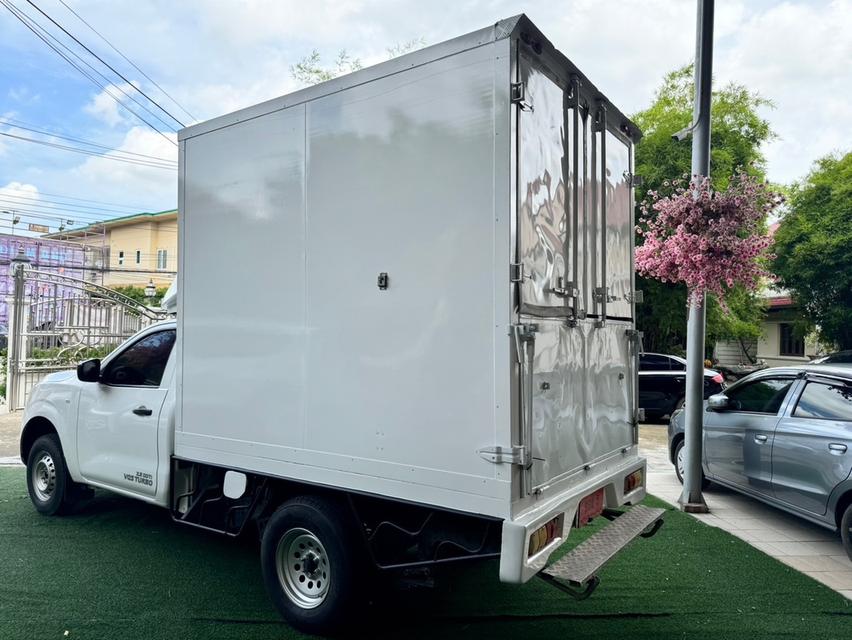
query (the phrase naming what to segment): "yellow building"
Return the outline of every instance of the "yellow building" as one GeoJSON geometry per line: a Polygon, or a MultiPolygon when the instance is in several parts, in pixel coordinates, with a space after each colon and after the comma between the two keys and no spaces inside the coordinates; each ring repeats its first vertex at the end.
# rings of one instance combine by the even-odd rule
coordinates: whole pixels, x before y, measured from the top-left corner
{"type": "Polygon", "coordinates": [[[104,287],[131,286],[145,287],[151,280],[158,287],[168,286],[176,276],[178,260],[178,230],[176,209],[153,213],[140,213],[95,223],[85,227],[49,234],[45,237],[78,242],[91,249],[91,266],[102,272],[104,287]]]}

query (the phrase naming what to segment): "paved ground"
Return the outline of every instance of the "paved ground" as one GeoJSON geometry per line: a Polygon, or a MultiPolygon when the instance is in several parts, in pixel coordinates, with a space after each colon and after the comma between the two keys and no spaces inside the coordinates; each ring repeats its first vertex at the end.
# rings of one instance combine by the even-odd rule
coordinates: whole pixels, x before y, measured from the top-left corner
{"type": "MultiPolygon", "coordinates": [[[[852,564],[845,552],[837,534],[758,501],[713,484],[704,494],[711,513],[694,516],[707,524],[725,530],[760,550],[852,599],[852,564]]],[[[682,489],[667,455],[667,438],[665,425],[641,425],[640,430],[640,446],[648,461],[648,492],[675,505],[682,489]]]]}
{"type": "Polygon", "coordinates": [[[20,464],[18,443],[20,434],[22,412],[8,413],[5,412],[5,406],[0,407],[0,465],[7,464],[20,464]]]}

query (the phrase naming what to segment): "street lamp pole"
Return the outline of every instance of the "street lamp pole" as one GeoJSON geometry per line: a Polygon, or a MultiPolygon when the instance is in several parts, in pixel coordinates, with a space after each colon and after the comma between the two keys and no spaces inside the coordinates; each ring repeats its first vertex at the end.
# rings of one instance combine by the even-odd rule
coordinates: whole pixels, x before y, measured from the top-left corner
{"type": "MultiPolygon", "coordinates": [[[[687,338],[687,357],[685,413],[685,435],[683,489],[679,502],[681,510],[689,512],[707,512],[708,508],[702,494],[702,475],[703,387],[704,355],[706,314],[705,303],[707,298],[702,294],[700,298],[690,302],[688,313],[687,338]]],[[[692,135],[692,176],[709,176],[712,79],[714,0],[698,0],[695,69],[695,93],[692,135]]]]}

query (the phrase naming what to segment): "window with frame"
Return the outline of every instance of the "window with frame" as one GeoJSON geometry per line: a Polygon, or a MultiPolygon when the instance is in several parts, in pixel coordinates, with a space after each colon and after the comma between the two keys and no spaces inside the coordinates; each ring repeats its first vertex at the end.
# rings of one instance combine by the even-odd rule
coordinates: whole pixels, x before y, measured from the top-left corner
{"type": "Polygon", "coordinates": [[[166,270],[168,261],[167,250],[163,249],[159,249],[157,253],[157,270],[166,270]]]}
{"type": "Polygon", "coordinates": [[[146,386],[155,387],[159,386],[173,346],[176,338],[176,332],[173,328],[147,335],[128,347],[109,362],[102,373],[101,380],[104,384],[116,386],[146,386]]]}
{"type": "Polygon", "coordinates": [[[808,381],[798,401],[793,415],[794,417],[846,421],[852,422],[852,385],[848,384],[817,381],[808,381]]]}
{"type": "Polygon", "coordinates": [[[780,339],[779,354],[783,356],[804,357],[805,352],[804,343],[804,338],[797,336],[794,330],[794,325],[787,323],[780,323],[779,328],[780,339]]]}
{"type": "Polygon", "coordinates": [[[119,251],[118,256],[118,265],[123,265],[124,263],[124,251],[119,251]]]}
{"type": "Polygon", "coordinates": [[[642,354],[640,357],[640,363],[639,367],[640,371],[665,371],[670,370],[669,358],[655,354],[642,354]]]}
{"type": "Polygon", "coordinates": [[[729,408],[734,411],[750,413],[777,414],[794,380],[793,378],[763,378],[730,389],[724,393],[729,399],[729,408]]]}

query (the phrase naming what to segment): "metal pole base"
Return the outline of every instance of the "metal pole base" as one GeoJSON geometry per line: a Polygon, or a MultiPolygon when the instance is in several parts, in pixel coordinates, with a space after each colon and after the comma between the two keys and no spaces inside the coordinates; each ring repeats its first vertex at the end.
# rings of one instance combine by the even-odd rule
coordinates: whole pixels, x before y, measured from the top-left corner
{"type": "Polygon", "coordinates": [[[703,495],[698,495],[699,501],[690,501],[688,496],[682,494],[678,500],[678,504],[680,511],[687,513],[709,513],[710,509],[704,500],[703,495]]]}

